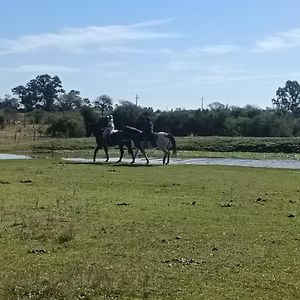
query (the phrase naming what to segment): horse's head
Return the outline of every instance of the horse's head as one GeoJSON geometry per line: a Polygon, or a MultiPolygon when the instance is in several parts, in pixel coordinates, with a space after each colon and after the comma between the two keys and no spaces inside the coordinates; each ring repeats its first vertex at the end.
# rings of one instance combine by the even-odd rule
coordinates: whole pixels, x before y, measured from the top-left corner
{"type": "Polygon", "coordinates": [[[98,123],[93,122],[95,123],[90,122],[86,124],[86,137],[90,137],[92,135],[96,136],[101,135],[102,135],[104,130],[106,129],[100,126],[102,125],[98,123]]]}

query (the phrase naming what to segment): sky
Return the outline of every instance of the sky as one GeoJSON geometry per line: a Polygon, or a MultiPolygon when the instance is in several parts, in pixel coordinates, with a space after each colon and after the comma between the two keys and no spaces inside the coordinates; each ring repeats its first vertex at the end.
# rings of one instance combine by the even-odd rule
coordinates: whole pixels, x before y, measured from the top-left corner
{"type": "Polygon", "coordinates": [[[54,0],[50,1],[24,0],[2,0],[0,6],[1,10],[0,27],[0,97],[11,93],[11,89],[19,85],[24,85],[39,75],[46,74],[59,76],[66,91],[77,90],[92,101],[102,94],[110,95],[117,105],[121,99],[135,103],[137,94],[139,105],[156,109],[168,110],[177,108],[188,109],[197,109],[216,102],[231,106],[255,105],[261,108],[272,107],[271,99],[275,97],[278,87],[284,87],[286,80],[300,80],[300,0],[133,0],[54,0]]]}

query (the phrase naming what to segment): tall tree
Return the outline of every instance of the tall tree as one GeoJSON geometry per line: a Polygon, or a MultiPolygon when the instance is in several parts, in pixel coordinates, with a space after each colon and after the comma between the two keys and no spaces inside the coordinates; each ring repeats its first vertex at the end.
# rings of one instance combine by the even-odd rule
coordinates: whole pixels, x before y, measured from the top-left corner
{"type": "Polygon", "coordinates": [[[47,74],[43,74],[45,75],[41,75],[37,76],[33,83],[33,84],[37,86],[38,93],[40,98],[40,104],[43,109],[44,107],[44,110],[49,111],[54,110],[55,101],[57,101],[60,93],[64,93],[64,89],[62,87],[62,83],[59,77],[57,76],[52,77],[47,74]]]}
{"type": "Polygon", "coordinates": [[[59,97],[59,103],[58,105],[60,110],[63,111],[78,111],[80,110],[82,105],[83,105],[83,101],[81,97],[80,96],[80,92],[78,91],[72,90],[68,93],[65,93],[59,97]]]}
{"type": "Polygon", "coordinates": [[[95,108],[99,108],[101,112],[101,115],[105,114],[104,113],[104,111],[111,111],[113,108],[113,101],[111,97],[107,95],[102,95],[98,97],[97,96],[95,103],[95,108]]]}
{"type": "Polygon", "coordinates": [[[279,87],[276,93],[277,98],[276,99],[272,99],[272,103],[276,106],[277,109],[284,109],[289,111],[296,115],[300,114],[300,86],[298,82],[296,81],[290,81],[290,80],[286,82],[285,87],[281,88],[282,87],[279,87]]]}
{"type": "Polygon", "coordinates": [[[58,99],[58,95],[64,92],[61,81],[58,76],[51,77],[49,74],[38,75],[35,79],[30,80],[25,86],[20,85],[12,89],[13,94],[18,95],[22,104],[27,112],[32,110],[36,108],[40,108],[44,110],[49,111],[54,110],[55,106],[55,103],[58,99]]]}

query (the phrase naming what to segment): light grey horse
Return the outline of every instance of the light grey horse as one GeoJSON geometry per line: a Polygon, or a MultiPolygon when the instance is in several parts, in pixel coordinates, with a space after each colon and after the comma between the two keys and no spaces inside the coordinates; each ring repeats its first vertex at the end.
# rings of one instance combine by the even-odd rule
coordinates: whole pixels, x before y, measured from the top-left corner
{"type": "Polygon", "coordinates": [[[172,134],[164,132],[157,132],[153,133],[153,141],[146,140],[144,136],[142,131],[133,127],[125,126],[123,130],[123,138],[129,138],[132,140],[136,150],[132,163],[134,163],[137,155],[138,151],[141,151],[145,158],[147,164],[149,164],[149,160],[145,151],[145,149],[157,148],[164,152],[163,161],[163,165],[169,164],[170,158],[170,150],[173,149],[173,155],[176,155],[176,142],[174,137],[172,134]]]}

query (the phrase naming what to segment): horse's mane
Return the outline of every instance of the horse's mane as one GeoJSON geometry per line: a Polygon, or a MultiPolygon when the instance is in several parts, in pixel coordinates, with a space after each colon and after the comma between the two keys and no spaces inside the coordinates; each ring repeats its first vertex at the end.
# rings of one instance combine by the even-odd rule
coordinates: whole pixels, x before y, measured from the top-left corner
{"type": "Polygon", "coordinates": [[[85,135],[89,136],[93,134],[94,136],[98,135],[102,135],[102,134],[104,130],[103,124],[102,124],[98,121],[93,121],[95,122],[90,122],[86,124],[86,130],[87,134],[85,135]]]}

